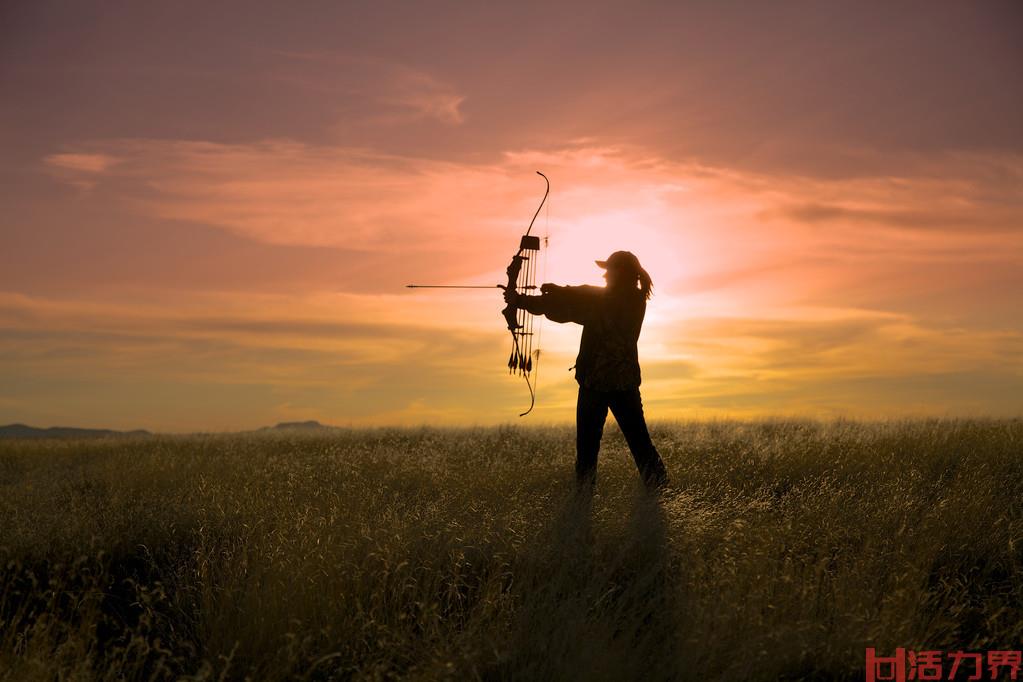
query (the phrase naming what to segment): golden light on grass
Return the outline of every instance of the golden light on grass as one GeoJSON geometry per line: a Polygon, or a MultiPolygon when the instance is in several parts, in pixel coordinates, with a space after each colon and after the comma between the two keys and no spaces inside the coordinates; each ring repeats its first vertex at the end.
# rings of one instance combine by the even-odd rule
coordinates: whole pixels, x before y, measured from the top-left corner
{"type": "Polygon", "coordinates": [[[378,429],[64,442],[0,442],[0,463],[8,481],[0,505],[5,531],[0,551],[0,611],[9,627],[0,628],[0,668],[12,675],[176,679],[182,675],[283,679],[307,676],[544,679],[777,679],[787,676],[845,678],[862,671],[864,649],[983,650],[1015,646],[1023,586],[1016,547],[1023,525],[1005,496],[1023,481],[1016,444],[1023,438],[1020,421],[814,422],[800,419],[738,422],[725,420],[657,425],[653,431],[679,492],[660,501],[643,496],[621,434],[609,433],[601,455],[598,492],[588,505],[571,492],[570,428],[378,429]]]}

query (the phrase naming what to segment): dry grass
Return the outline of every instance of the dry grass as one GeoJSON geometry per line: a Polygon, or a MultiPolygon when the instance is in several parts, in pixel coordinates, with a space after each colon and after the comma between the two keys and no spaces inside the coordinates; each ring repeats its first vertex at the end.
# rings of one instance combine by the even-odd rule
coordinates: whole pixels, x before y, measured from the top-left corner
{"type": "Polygon", "coordinates": [[[1023,632],[1023,421],[990,421],[685,423],[656,425],[653,432],[679,493],[661,500],[645,498],[619,432],[610,428],[601,457],[598,492],[590,504],[572,497],[573,430],[565,428],[372,430],[313,435],[166,437],[138,440],[0,442],[0,675],[12,679],[519,679],[698,680],[861,679],[865,646],[979,650],[1018,648],[1023,632]]]}

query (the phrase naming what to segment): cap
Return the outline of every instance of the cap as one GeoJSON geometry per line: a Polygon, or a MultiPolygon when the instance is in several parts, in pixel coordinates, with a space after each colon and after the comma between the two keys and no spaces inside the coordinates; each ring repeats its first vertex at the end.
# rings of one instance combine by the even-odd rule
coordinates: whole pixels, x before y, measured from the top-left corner
{"type": "Polygon", "coordinates": [[[638,259],[634,254],[628,251],[616,251],[609,256],[607,260],[602,261],[598,260],[594,262],[602,268],[607,269],[630,272],[638,274],[642,269],[638,259]]]}

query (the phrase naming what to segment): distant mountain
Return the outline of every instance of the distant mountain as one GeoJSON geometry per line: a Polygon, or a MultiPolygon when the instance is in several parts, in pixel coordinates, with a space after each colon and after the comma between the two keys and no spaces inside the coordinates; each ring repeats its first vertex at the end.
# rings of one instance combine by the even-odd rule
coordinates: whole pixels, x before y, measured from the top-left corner
{"type": "Polygon", "coordinates": [[[334,429],[335,427],[324,425],[314,420],[297,422],[283,422],[271,427],[263,427],[260,431],[275,430],[309,430],[334,429]]]}
{"type": "Polygon", "coordinates": [[[0,439],[70,439],[136,436],[148,436],[153,434],[145,430],[119,431],[104,429],[97,429],[70,427],[61,427],[39,428],[29,426],[22,424],[12,424],[0,427],[0,439]]]}
{"type": "MultiPolygon", "coordinates": [[[[119,431],[107,429],[98,429],[71,427],[61,427],[39,428],[18,423],[0,426],[0,439],[85,439],[109,437],[131,437],[152,436],[151,432],[145,430],[119,431]]],[[[300,432],[329,431],[339,428],[322,424],[314,420],[307,421],[283,422],[271,427],[258,428],[255,432],[300,432]]],[[[251,431],[239,433],[254,433],[251,431]]]]}

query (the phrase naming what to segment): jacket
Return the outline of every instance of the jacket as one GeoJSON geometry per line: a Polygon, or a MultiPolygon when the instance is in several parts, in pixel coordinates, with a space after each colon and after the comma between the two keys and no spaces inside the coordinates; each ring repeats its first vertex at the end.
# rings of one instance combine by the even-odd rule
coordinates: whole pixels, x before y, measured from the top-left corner
{"type": "Polygon", "coordinates": [[[639,388],[641,378],[637,345],[646,309],[646,296],[637,288],[612,289],[587,285],[577,286],[544,285],[542,296],[521,296],[519,306],[531,313],[544,315],[553,321],[561,323],[572,322],[583,325],[580,347],[575,366],[575,378],[580,385],[593,390],[607,391],[639,388]]]}

